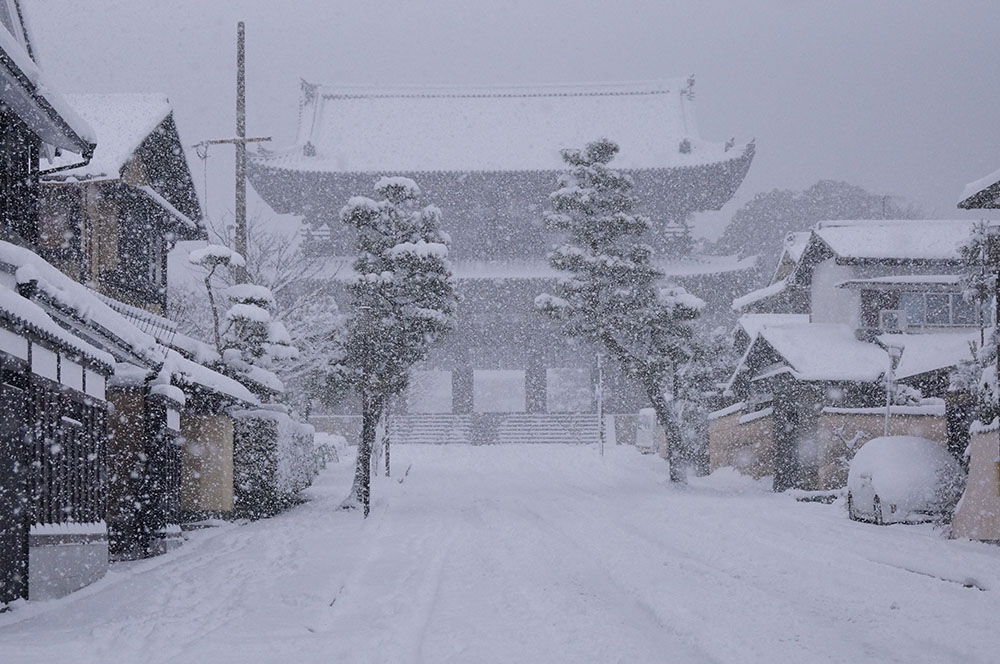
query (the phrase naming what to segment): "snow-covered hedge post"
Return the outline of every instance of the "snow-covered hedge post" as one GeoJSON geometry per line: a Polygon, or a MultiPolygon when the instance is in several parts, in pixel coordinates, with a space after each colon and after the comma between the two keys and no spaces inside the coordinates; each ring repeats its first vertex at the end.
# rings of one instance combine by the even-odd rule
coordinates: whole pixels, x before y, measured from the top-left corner
{"type": "Polygon", "coordinates": [[[549,255],[550,265],[567,275],[560,280],[556,293],[539,295],[534,302],[541,311],[562,322],[565,334],[582,338],[605,350],[615,359],[623,372],[640,383],[666,433],[671,480],[684,480],[680,428],[671,405],[678,368],[690,355],[694,332],[692,322],[699,314],[705,303],[679,287],[660,287],[663,275],[651,265],[652,248],[639,239],[650,227],[648,218],[634,213],[635,204],[630,177],[608,167],[619,146],[606,138],[588,144],[584,150],[564,150],[562,154],[571,171],[559,177],[559,188],[550,195],[551,209],[544,214],[549,228],[567,233],[570,240],[549,255]]]}
{"type": "Polygon", "coordinates": [[[363,197],[352,197],[341,211],[341,221],[356,229],[357,257],[353,264],[357,277],[350,285],[353,315],[348,324],[343,362],[344,374],[362,398],[362,432],[352,493],[343,504],[347,509],[361,504],[368,516],[370,497],[370,466],[377,425],[390,398],[407,388],[410,367],[425,358],[431,346],[451,330],[457,301],[448,255],[449,236],[440,229],[440,210],[432,205],[416,211],[415,203],[420,192],[415,182],[406,177],[380,178],[374,192],[383,199],[378,201],[363,197]]]}
{"type": "Polygon", "coordinates": [[[217,349],[221,354],[222,348],[218,310],[212,285],[212,279],[217,269],[222,266],[232,269],[245,266],[245,260],[241,255],[225,246],[214,244],[210,244],[205,247],[192,251],[189,255],[189,263],[202,266],[208,270],[205,276],[204,280],[213,318],[213,338],[217,349]]]}

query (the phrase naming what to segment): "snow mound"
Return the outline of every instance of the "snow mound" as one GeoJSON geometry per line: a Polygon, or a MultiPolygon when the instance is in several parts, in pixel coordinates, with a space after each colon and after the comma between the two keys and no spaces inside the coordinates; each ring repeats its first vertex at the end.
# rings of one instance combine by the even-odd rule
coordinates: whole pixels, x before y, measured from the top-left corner
{"type": "Polygon", "coordinates": [[[856,494],[864,491],[864,482],[870,478],[875,494],[879,496],[883,504],[895,504],[898,512],[904,515],[933,508],[954,504],[963,488],[964,472],[956,459],[940,444],[928,439],[912,436],[890,436],[872,439],[862,446],[851,462],[848,478],[848,488],[851,493],[856,494]]]}

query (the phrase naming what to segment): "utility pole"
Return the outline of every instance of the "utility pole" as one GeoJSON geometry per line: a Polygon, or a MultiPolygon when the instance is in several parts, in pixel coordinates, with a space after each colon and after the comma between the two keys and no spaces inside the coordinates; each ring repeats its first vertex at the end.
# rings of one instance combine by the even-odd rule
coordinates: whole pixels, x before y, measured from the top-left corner
{"type": "MultiPolygon", "coordinates": [[[[246,138],[245,63],[245,22],[239,21],[237,28],[237,53],[236,61],[237,67],[236,90],[236,138],[203,141],[199,146],[206,146],[218,144],[234,144],[235,150],[235,250],[246,260],[248,249],[246,210],[246,143],[271,141],[271,137],[262,137],[246,138]]],[[[239,266],[234,269],[234,276],[237,283],[246,283],[248,279],[246,266],[239,266]]]]}
{"type": "MultiPolygon", "coordinates": [[[[236,91],[236,121],[235,160],[235,249],[243,258],[247,259],[246,196],[246,185],[245,174],[246,168],[245,67],[245,22],[239,21],[237,28],[237,68],[236,91]]],[[[241,283],[248,282],[245,265],[237,267],[236,282],[241,283]]]]}

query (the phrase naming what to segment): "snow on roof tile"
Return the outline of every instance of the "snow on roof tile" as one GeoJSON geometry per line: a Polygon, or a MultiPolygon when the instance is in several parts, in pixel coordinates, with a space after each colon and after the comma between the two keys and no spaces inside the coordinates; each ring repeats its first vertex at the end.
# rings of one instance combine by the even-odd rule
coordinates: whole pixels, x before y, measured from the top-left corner
{"type": "Polygon", "coordinates": [[[253,158],[296,169],[347,172],[386,172],[564,170],[561,149],[580,147],[604,135],[618,143],[621,149],[614,165],[624,169],[669,168],[707,164],[738,158],[745,151],[730,144],[705,142],[700,138],[695,121],[691,78],[635,83],[525,87],[438,87],[384,88],[357,86],[320,86],[304,83],[297,145],[283,152],[264,152],[253,158]]]}
{"type": "Polygon", "coordinates": [[[958,208],[971,209],[994,208],[1000,207],[1000,169],[966,185],[957,204],[958,208]]]}
{"type": "Polygon", "coordinates": [[[0,287],[0,308],[8,318],[17,324],[23,324],[33,328],[34,332],[50,338],[59,344],[73,350],[90,359],[110,367],[114,366],[114,360],[111,355],[98,349],[66,331],[48,316],[41,307],[8,288],[0,287]]]}
{"type": "Polygon", "coordinates": [[[752,340],[756,336],[764,326],[771,326],[791,324],[800,324],[809,322],[809,314],[767,313],[748,313],[740,316],[737,323],[752,340]]]}
{"type": "Polygon", "coordinates": [[[80,319],[98,327],[106,334],[112,335],[121,341],[128,351],[154,364],[162,360],[163,350],[152,336],[141,331],[102,301],[95,292],[83,285],[74,281],[40,257],[26,249],[0,240],[0,262],[14,268],[18,282],[37,281],[37,287],[57,304],[70,310],[80,319]]]}
{"type": "Polygon", "coordinates": [[[96,142],[95,133],[89,125],[59,93],[49,85],[44,74],[32,59],[23,45],[4,25],[0,25],[0,62],[0,99],[13,109],[44,142],[81,154],[96,142]]]}
{"type": "Polygon", "coordinates": [[[225,395],[250,404],[259,404],[259,399],[238,381],[186,358],[176,351],[168,350],[166,355],[165,366],[173,376],[186,383],[198,385],[217,393],[225,395]]]}
{"type": "Polygon", "coordinates": [[[838,257],[854,259],[917,260],[956,260],[960,257],[959,246],[967,240],[975,222],[967,220],[844,220],[818,222],[813,231],[838,257]]]}
{"type": "Polygon", "coordinates": [[[757,302],[776,295],[783,292],[788,285],[788,279],[786,278],[777,281],[765,287],[746,294],[733,300],[731,307],[733,311],[740,311],[757,302]]]}
{"type": "Polygon", "coordinates": [[[787,234],[784,241],[784,251],[793,262],[799,262],[811,236],[811,231],[793,232],[787,234]]]}
{"type": "Polygon", "coordinates": [[[979,341],[979,330],[974,331],[909,334],[883,334],[878,337],[879,341],[887,345],[904,348],[899,363],[894,373],[896,377],[901,379],[932,371],[949,368],[972,359],[970,343],[979,341]]]}
{"type": "Polygon", "coordinates": [[[957,274],[919,274],[915,275],[896,275],[846,280],[835,285],[840,288],[856,289],[868,287],[892,287],[898,290],[897,286],[914,286],[937,287],[941,289],[954,290],[954,286],[961,282],[962,276],[957,274]]]}
{"type": "MultiPolygon", "coordinates": [[[[56,177],[61,180],[74,178],[80,180],[105,179],[118,179],[121,171],[139,146],[164,120],[172,111],[166,95],[156,94],[115,93],[111,94],[67,94],[66,99],[96,131],[97,145],[92,159],[87,165],[60,172],[56,177]]],[[[74,163],[72,158],[56,157],[52,162],[53,168],[74,163]]]]}
{"type": "Polygon", "coordinates": [[[867,381],[877,380],[888,368],[888,353],[875,344],[859,341],[850,327],[845,324],[804,323],[761,327],[759,334],[788,364],[791,374],[799,380],[814,381],[824,380],[867,381]]]}
{"type": "MultiPolygon", "coordinates": [[[[457,279],[467,280],[550,279],[557,279],[564,275],[551,267],[544,259],[526,260],[450,260],[452,271],[457,279]]],[[[711,256],[706,255],[681,258],[653,259],[654,267],[668,277],[678,277],[719,274],[748,270],[756,266],[756,257],[740,258],[736,256],[711,256]]],[[[341,257],[325,259],[322,276],[342,281],[352,280],[355,274],[352,268],[353,257],[341,257]]]]}

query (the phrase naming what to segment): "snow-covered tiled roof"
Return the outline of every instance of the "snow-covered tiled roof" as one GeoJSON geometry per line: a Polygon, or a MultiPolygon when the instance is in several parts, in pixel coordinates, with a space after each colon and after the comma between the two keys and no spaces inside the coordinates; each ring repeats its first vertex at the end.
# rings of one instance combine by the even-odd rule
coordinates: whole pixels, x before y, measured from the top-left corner
{"type": "Polygon", "coordinates": [[[810,231],[792,232],[786,235],[784,241],[784,251],[792,261],[797,263],[801,258],[811,235],[810,231]]]}
{"type": "MultiPolygon", "coordinates": [[[[36,287],[57,307],[70,312],[80,321],[92,326],[102,334],[118,340],[120,349],[151,364],[162,362],[164,350],[151,335],[141,331],[102,301],[95,292],[68,277],[56,268],[29,250],[0,240],[0,263],[15,274],[18,283],[36,282],[36,287]]],[[[108,351],[113,354],[117,351],[109,347],[108,351]]]]}
{"type": "Polygon", "coordinates": [[[733,300],[731,307],[733,311],[741,311],[747,307],[755,303],[782,293],[788,287],[788,279],[786,278],[777,281],[769,285],[746,294],[733,300]]]}
{"type": "Polygon", "coordinates": [[[741,315],[738,320],[738,324],[751,340],[766,326],[771,326],[793,324],[801,324],[809,322],[809,314],[769,313],[750,313],[741,315]]]}
{"type": "Polygon", "coordinates": [[[846,220],[842,221],[821,221],[814,227],[813,234],[825,243],[838,258],[857,259],[910,260],[956,260],[960,258],[959,246],[967,240],[975,222],[967,220],[846,220]]]}
{"type": "Polygon", "coordinates": [[[0,24],[0,54],[5,55],[0,60],[0,100],[10,107],[43,142],[79,154],[87,153],[96,141],[93,129],[49,83],[43,73],[29,55],[22,32],[20,39],[12,34],[5,25],[0,24]]]}
{"type": "MultiPolygon", "coordinates": [[[[554,279],[560,278],[563,274],[552,268],[545,259],[532,260],[451,260],[450,264],[455,277],[462,280],[554,279]]],[[[653,266],[668,277],[678,277],[720,274],[748,270],[756,266],[756,257],[740,258],[736,256],[713,256],[703,255],[684,258],[667,258],[653,259],[653,266]]],[[[318,276],[344,281],[352,280],[355,274],[352,267],[353,257],[341,256],[324,259],[322,271],[318,276]]]]}
{"type": "Polygon", "coordinates": [[[229,377],[186,358],[176,351],[168,350],[166,354],[164,368],[170,371],[171,375],[184,383],[192,385],[197,385],[216,393],[225,395],[249,404],[259,404],[259,399],[255,396],[241,383],[229,377]]]}
{"type": "Polygon", "coordinates": [[[888,353],[875,344],[860,341],[855,337],[853,329],[845,324],[805,323],[763,326],[758,333],[786,362],[790,373],[799,380],[814,381],[875,381],[888,369],[888,353]]]}
{"type": "Polygon", "coordinates": [[[526,87],[433,87],[387,88],[359,86],[321,86],[304,82],[296,146],[286,151],[264,152],[251,158],[291,169],[344,172],[505,171],[564,170],[561,149],[581,147],[602,136],[614,140],[621,148],[614,165],[624,169],[654,169],[703,165],[740,158],[745,147],[701,140],[694,117],[693,79],[670,79],[650,82],[526,87]]]}
{"type": "MultiPolygon", "coordinates": [[[[142,142],[162,123],[172,111],[167,96],[160,94],[144,94],[116,93],[112,94],[67,94],[66,99],[93,128],[96,133],[97,145],[92,159],[89,164],[57,173],[59,179],[93,180],[119,179],[122,169],[142,142]]],[[[74,163],[73,158],[57,157],[52,162],[51,167],[59,167],[74,163]]]]}
{"type": "Polygon", "coordinates": [[[957,204],[958,208],[969,209],[987,209],[1000,208],[1000,169],[966,185],[957,204]]]}
{"type": "Polygon", "coordinates": [[[970,343],[979,341],[979,329],[973,331],[909,334],[887,334],[879,335],[878,340],[886,345],[903,348],[899,364],[894,373],[897,378],[902,379],[931,371],[949,368],[973,359],[970,343]]]}
{"type": "Polygon", "coordinates": [[[895,275],[867,278],[853,279],[838,283],[836,287],[852,289],[859,289],[864,288],[877,289],[882,288],[899,290],[903,286],[919,286],[923,289],[931,289],[952,290],[961,282],[962,276],[957,274],[919,274],[915,275],[895,275]]]}
{"type": "Polygon", "coordinates": [[[0,286],[0,315],[18,327],[25,327],[35,334],[48,338],[60,346],[67,348],[95,362],[105,365],[109,370],[114,364],[114,359],[110,354],[98,349],[68,332],[49,317],[41,307],[8,288],[0,286]]]}

